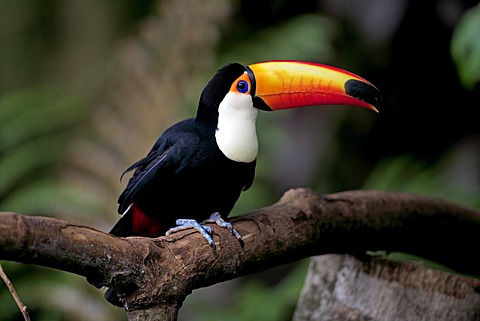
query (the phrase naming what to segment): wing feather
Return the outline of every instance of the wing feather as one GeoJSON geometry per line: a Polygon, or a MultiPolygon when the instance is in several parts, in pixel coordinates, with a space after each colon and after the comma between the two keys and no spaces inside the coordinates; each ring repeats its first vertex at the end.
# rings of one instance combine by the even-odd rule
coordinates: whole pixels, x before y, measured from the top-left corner
{"type": "Polygon", "coordinates": [[[182,171],[188,163],[190,157],[198,145],[199,138],[195,135],[191,133],[167,131],[161,136],[147,156],[130,166],[122,175],[132,170],[136,170],[131,178],[130,178],[126,188],[120,196],[118,201],[119,205],[118,213],[124,213],[133,202],[137,194],[145,188],[153,180],[167,180],[182,171]]]}

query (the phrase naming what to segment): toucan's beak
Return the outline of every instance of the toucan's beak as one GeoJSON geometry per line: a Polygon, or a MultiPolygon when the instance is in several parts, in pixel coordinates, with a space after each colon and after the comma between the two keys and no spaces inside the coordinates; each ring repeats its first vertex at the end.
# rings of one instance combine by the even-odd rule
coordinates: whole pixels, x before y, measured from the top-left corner
{"type": "Polygon", "coordinates": [[[344,70],[324,65],[299,61],[267,61],[250,65],[246,67],[252,86],[251,91],[255,108],[265,110],[278,110],[305,106],[326,105],[356,105],[377,111],[381,102],[381,95],[377,88],[366,80],[354,74],[344,70]]]}

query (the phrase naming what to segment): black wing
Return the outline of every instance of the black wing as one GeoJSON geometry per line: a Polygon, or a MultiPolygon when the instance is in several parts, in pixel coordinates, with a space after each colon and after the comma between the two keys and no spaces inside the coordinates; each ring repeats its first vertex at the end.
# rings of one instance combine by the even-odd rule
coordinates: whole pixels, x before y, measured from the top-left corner
{"type": "Polygon", "coordinates": [[[118,211],[121,215],[127,210],[133,202],[137,194],[154,179],[160,180],[169,178],[177,174],[184,169],[187,164],[190,157],[195,151],[199,143],[199,137],[192,132],[184,131],[180,129],[189,123],[181,122],[167,130],[157,141],[146,157],[138,161],[129,167],[122,175],[134,169],[135,171],[122,194],[120,196],[118,201],[119,205],[118,211]]]}
{"type": "Polygon", "coordinates": [[[247,191],[252,185],[254,180],[255,174],[256,160],[255,160],[251,163],[252,169],[249,173],[245,178],[245,185],[243,189],[243,191],[247,191]]]}

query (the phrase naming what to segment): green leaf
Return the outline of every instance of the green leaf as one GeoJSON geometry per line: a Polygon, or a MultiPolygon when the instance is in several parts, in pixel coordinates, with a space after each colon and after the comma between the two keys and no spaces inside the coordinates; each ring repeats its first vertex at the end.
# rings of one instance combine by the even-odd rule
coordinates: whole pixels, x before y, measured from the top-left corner
{"type": "Polygon", "coordinates": [[[469,89],[473,89],[476,84],[480,81],[480,5],[478,5],[465,12],[463,16],[454,30],[451,43],[451,54],[458,71],[459,76],[464,86],[469,89]]]}

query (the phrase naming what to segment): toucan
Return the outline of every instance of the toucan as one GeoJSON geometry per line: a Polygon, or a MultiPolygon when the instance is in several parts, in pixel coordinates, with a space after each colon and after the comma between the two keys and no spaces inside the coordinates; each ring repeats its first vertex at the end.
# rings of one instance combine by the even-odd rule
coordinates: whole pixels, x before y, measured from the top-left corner
{"type": "MultiPolygon", "coordinates": [[[[147,155],[126,169],[124,173],[135,170],[118,201],[118,212],[123,215],[110,233],[119,237],[135,236],[157,237],[180,229],[193,227],[199,230],[215,251],[215,247],[209,226],[200,224],[205,220],[212,221],[228,229],[241,241],[241,236],[230,224],[221,219],[230,213],[241,193],[252,186],[258,152],[256,121],[258,110],[272,111],[306,106],[325,105],[355,105],[376,111],[381,101],[379,90],[368,81],[354,74],[338,68],[310,62],[277,60],[256,63],[245,66],[238,63],[231,63],[220,69],[207,84],[200,97],[196,117],[181,121],[170,127],[161,135],[147,155]]],[[[120,305],[114,291],[108,290],[106,296],[110,302],[120,305]]]]}
{"type": "Polygon", "coordinates": [[[380,91],[368,81],[350,72],[330,66],[304,61],[275,60],[256,63],[246,66],[236,63],[231,63],[220,69],[208,83],[201,94],[196,116],[179,122],[167,129],[158,139],[147,156],[134,163],[122,174],[135,170],[119,200],[118,212],[123,215],[110,233],[119,237],[134,236],[157,237],[171,230],[176,231],[178,224],[196,228],[204,235],[209,243],[214,247],[208,226],[197,225],[196,222],[210,219],[230,229],[237,237],[241,238],[221,217],[228,216],[241,193],[252,186],[258,152],[256,121],[258,110],[270,111],[317,105],[354,105],[377,111],[381,101],[380,91]]]}

